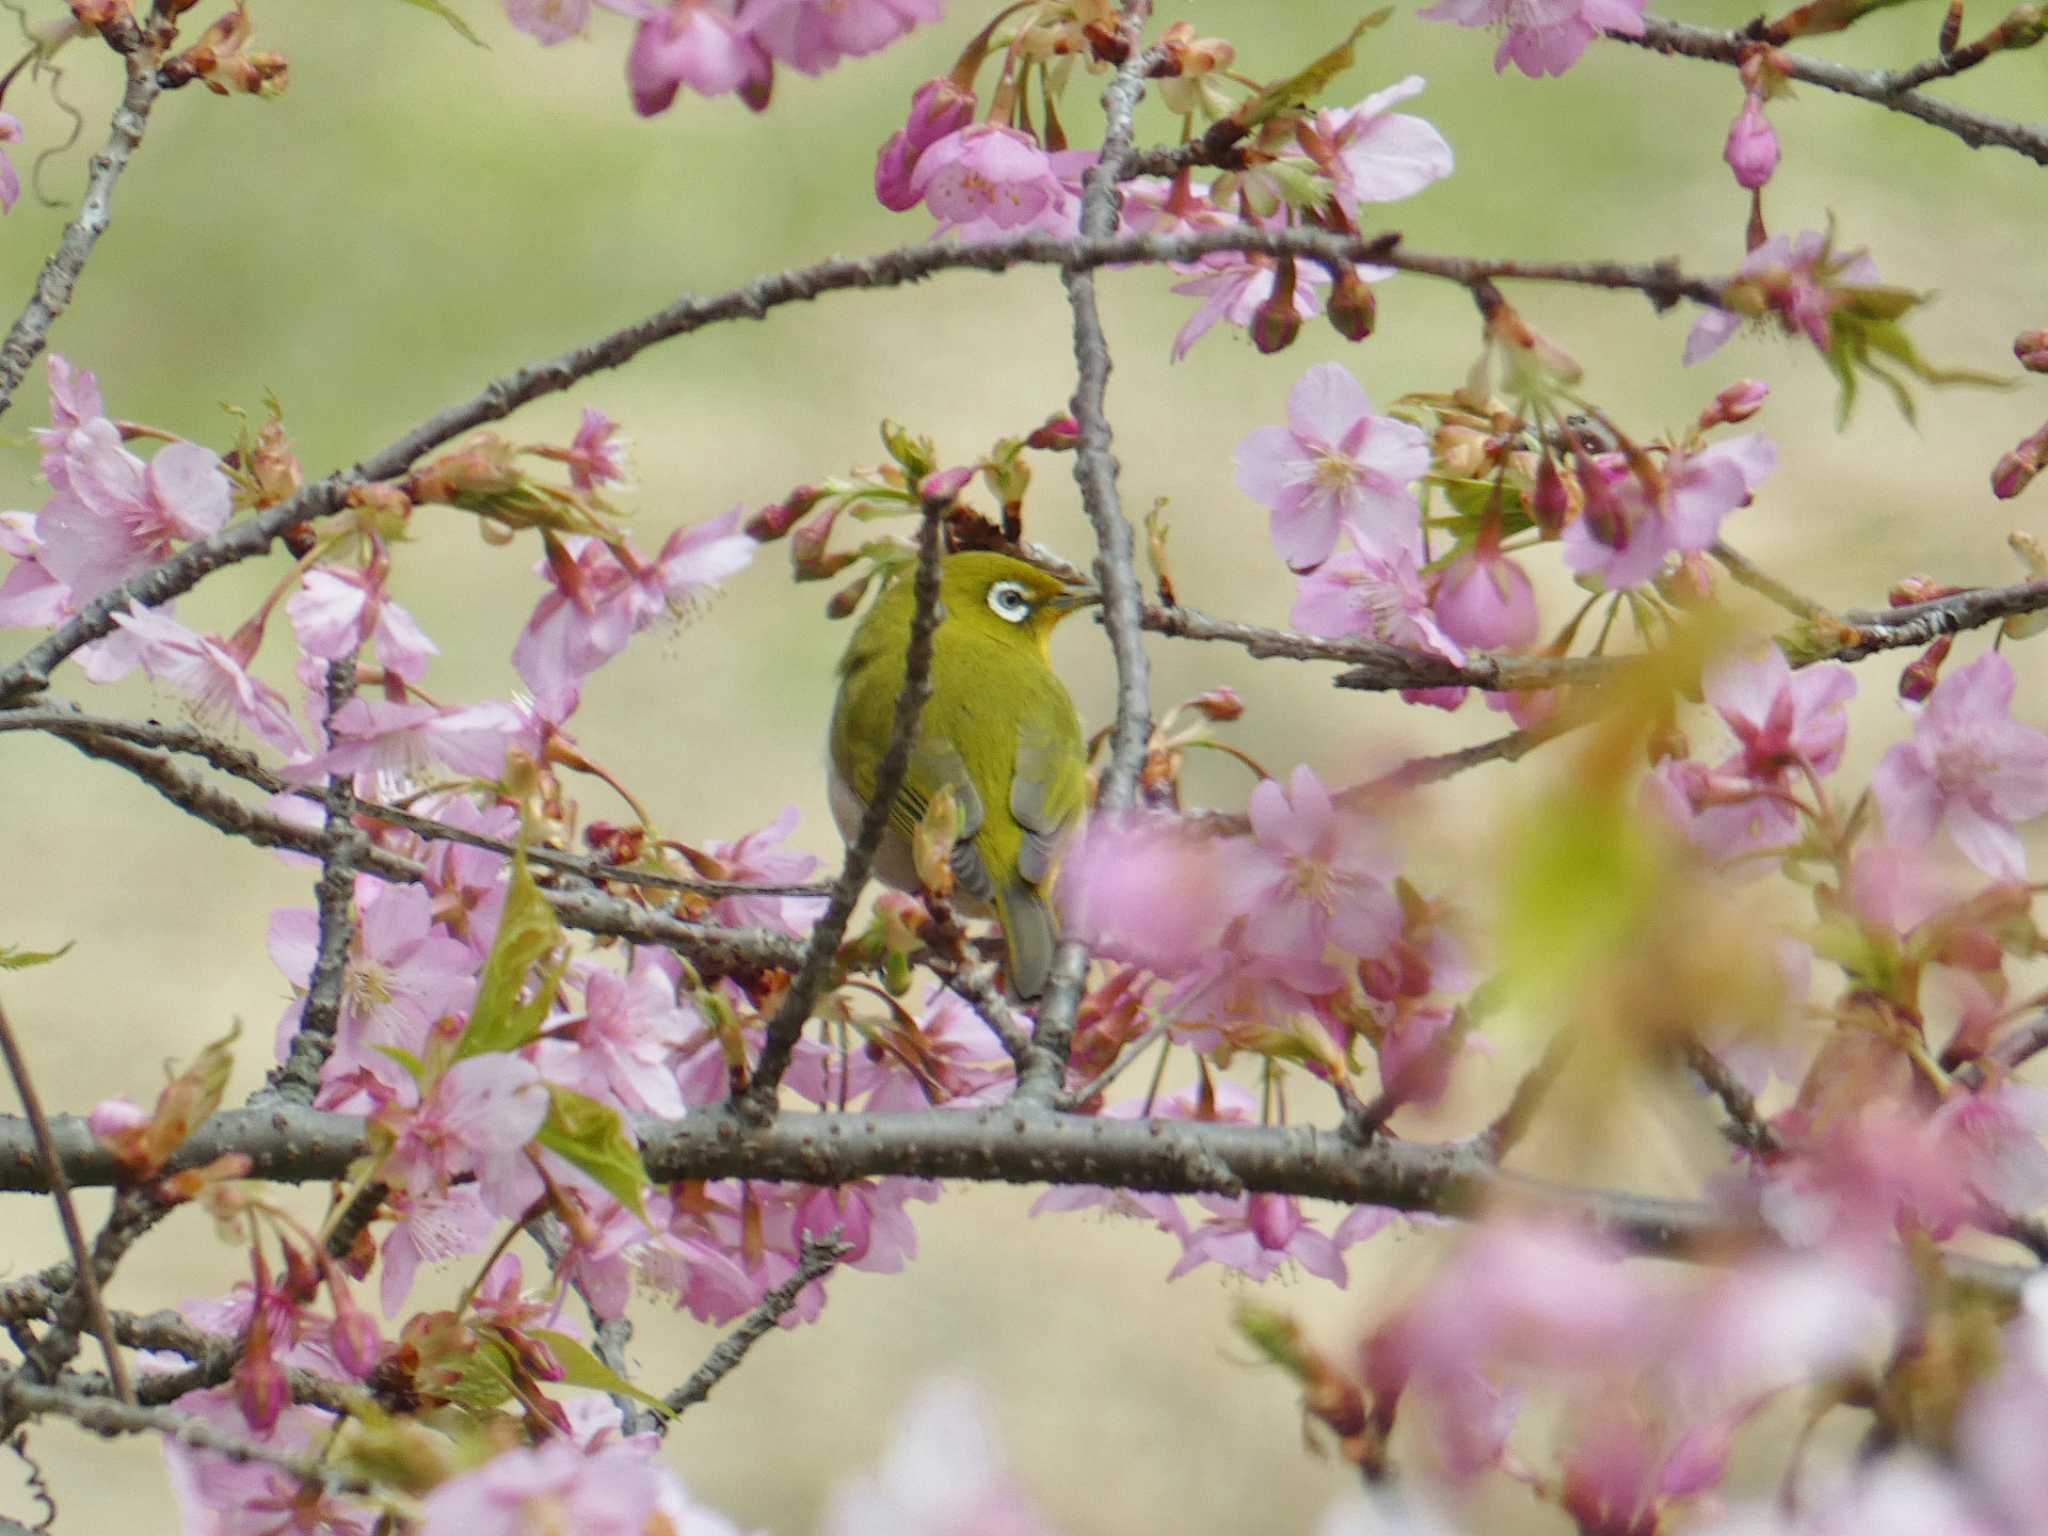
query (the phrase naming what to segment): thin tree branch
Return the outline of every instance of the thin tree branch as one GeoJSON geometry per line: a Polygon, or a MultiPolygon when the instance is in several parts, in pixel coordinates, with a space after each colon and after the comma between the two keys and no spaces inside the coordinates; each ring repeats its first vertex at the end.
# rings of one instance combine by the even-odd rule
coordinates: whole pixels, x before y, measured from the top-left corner
{"type": "Polygon", "coordinates": [[[829,976],[852,911],[861,894],[904,785],[922,711],[930,695],[935,634],[943,615],[940,599],[942,505],[927,505],[920,528],[912,622],[907,642],[904,682],[896,702],[892,732],[876,773],[874,789],[829,901],[805,948],[798,970],[766,1028],[762,1050],[741,1105],[756,1118],[773,1113],[776,1093],[812,1009],[829,976]]]}
{"type": "MultiPolygon", "coordinates": [[[[1790,78],[1863,99],[1948,132],[1973,147],[2003,147],[2048,166],[2048,131],[1959,106],[1907,88],[1935,75],[1921,73],[1925,66],[1895,72],[1851,67],[1820,58],[1773,49],[1774,61],[1790,78]]],[[[1715,30],[1651,15],[1646,15],[1640,37],[1608,32],[1609,38],[1660,53],[1739,66],[1745,54],[1770,41],[1758,30],[1715,30]]]]}
{"type": "Polygon", "coordinates": [[[1761,1157],[1781,1151],[1781,1142],[1776,1132],[1761,1115],[1751,1093],[1710,1049],[1697,1040],[1688,1040],[1682,1049],[1685,1063],[1722,1105],[1729,1118],[1722,1132],[1735,1144],[1761,1157]]]}
{"type": "Polygon", "coordinates": [[[103,1351],[115,1395],[126,1404],[136,1400],[96,1276],[96,1270],[51,1134],[49,1125],[18,1040],[4,1007],[0,1007],[0,1047],[36,1143],[38,1154],[73,1262],[74,1286],[82,1310],[103,1351]]]}
{"type": "Polygon", "coordinates": [[[1923,646],[1945,634],[1959,633],[2007,618],[2048,608],[2048,579],[2037,578],[1999,587],[1976,588],[1939,599],[1875,611],[1853,610],[1840,615],[1847,642],[1828,651],[1826,659],[1852,662],[1882,650],[1923,646]]]}
{"type": "Polygon", "coordinates": [[[1033,1050],[1032,1033],[1023,1025],[995,983],[996,969],[991,963],[964,966],[927,954],[921,961],[952,991],[973,1007],[995,1035],[1021,1074],[1033,1050]]]}
{"type": "Polygon", "coordinates": [[[1800,593],[1758,566],[1725,542],[1716,541],[1709,551],[1735,581],[1747,587],[1800,618],[1813,621],[1829,620],[1833,617],[1824,606],[1800,593]]]}
{"type": "MultiPolygon", "coordinates": [[[[87,733],[195,757],[271,795],[288,794],[324,805],[325,791],[285,780],[247,750],[190,725],[120,719],[88,713],[70,701],[58,701],[0,710],[0,731],[37,730],[62,735],[87,733]]],[[[832,887],[821,883],[763,883],[701,879],[624,866],[530,844],[524,851],[532,864],[598,884],[631,885],[718,898],[750,895],[825,898],[832,887]]],[[[452,842],[511,857],[516,849],[510,842],[398,807],[350,795],[352,814],[406,830],[427,840],[452,842]]]]}
{"type": "MultiPolygon", "coordinates": [[[[622,1381],[630,1381],[632,1372],[627,1351],[633,1336],[631,1320],[623,1316],[606,1319],[581,1276],[571,1280],[571,1287],[583,1303],[593,1331],[593,1353],[622,1381]]],[[[558,1270],[571,1245],[561,1218],[550,1211],[527,1223],[526,1229],[553,1267],[558,1270]]],[[[625,1392],[608,1394],[621,1415],[621,1431],[626,1437],[663,1427],[661,1418],[625,1392]]]]}
{"type": "MultiPolygon", "coordinates": [[[[63,1367],[78,1353],[80,1328],[90,1315],[85,1292],[105,1286],[130,1248],[173,1208],[171,1204],[126,1182],[125,1169],[108,1216],[94,1239],[88,1261],[74,1265],[70,1288],[59,1301],[50,1324],[24,1362],[21,1370],[46,1382],[56,1382],[63,1367]]],[[[46,1123],[36,1155],[39,1168],[43,1149],[59,1146],[59,1134],[54,1123],[46,1123]]],[[[10,1412],[0,1411],[0,1440],[12,1434],[21,1420],[10,1412]]]]}
{"type": "Polygon", "coordinates": [[[42,267],[32,296],[0,345],[0,414],[6,411],[36,357],[44,350],[51,327],[70,305],[77,284],[96,245],[110,223],[113,190],[145,133],[148,117],[161,89],[157,74],[161,52],[131,15],[123,13],[107,23],[100,33],[123,59],[128,80],[121,100],[111,117],[107,142],[89,163],[87,186],[77,213],[66,227],[55,250],[42,267]]]}
{"type": "MultiPolygon", "coordinates": [[[[786,1281],[769,1292],[738,1326],[717,1344],[683,1385],[671,1392],[663,1402],[677,1418],[689,1408],[706,1400],[717,1385],[741,1364],[754,1345],[777,1326],[781,1318],[795,1307],[803,1291],[812,1283],[826,1276],[852,1248],[835,1234],[827,1238],[804,1237],[797,1269],[786,1281]]],[[[660,1428],[665,1432],[669,1421],[661,1421],[660,1428]]]]}
{"type": "MultiPolygon", "coordinates": [[[[321,872],[315,887],[318,918],[317,950],[299,1020],[286,1060],[269,1074],[265,1093],[310,1105],[318,1092],[321,1070],[334,1049],[341,1014],[348,953],[355,931],[355,872],[371,843],[352,821],[352,782],[349,776],[331,775],[321,795],[324,817],[321,872]]],[[[344,657],[327,663],[324,716],[330,733],[335,716],[356,693],[358,651],[352,648],[344,657]]]]}
{"type": "MultiPolygon", "coordinates": [[[[1148,661],[1142,644],[1143,588],[1135,569],[1134,535],[1121,503],[1106,397],[1111,361],[1099,310],[1094,270],[1070,265],[1062,275],[1071,308],[1077,381],[1070,405],[1079,430],[1073,472],[1097,545],[1095,575],[1117,679],[1116,705],[1106,763],[1097,788],[1096,813],[1114,816],[1131,808],[1147,754],[1151,729],[1148,661]]],[[[1109,237],[1117,227],[1122,201],[1117,187],[1133,149],[1133,119],[1152,61],[1141,46],[1152,0],[1124,0],[1118,28],[1127,55],[1103,95],[1106,126],[1101,156],[1084,174],[1079,224],[1083,239],[1109,237]]],[[[1070,938],[1058,943],[1034,1030],[1034,1049],[1014,1097],[1021,1103],[1049,1108],[1064,1082],[1089,961],[1087,946],[1070,938]]]]}
{"type": "MultiPolygon", "coordinates": [[[[795,968],[803,953],[798,942],[784,935],[752,928],[729,928],[683,920],[591,888],[544,889],[543,894],[566,927],[671,949],[686,958],[707,978],[795,968]]],[[[256,845],[319,856],[325,849],[325,832],[284,820],[187,775],[162,754],[84,729],[72,731],[49,723],[44,726],[86,754],[125,768],[181,809],[212,826],[256,845]]],[[[415,861],[373,846],[360,857],[359,870],[392,882],[429,883],[426,869],[415,861]]],[[[0,710],[0,730],[6,729],[18,712],[0,710]]]]}
{"type": "Polygon", "coordinates": [[[238,1462],[270,1465],[328,1493],[375,1500],[379,1497],[377,1489],[367,1481],[304,1456],[295,1455],[219,1429],[196,1417],[162,1408],[133,1406],[64,1386],[43,1385],[16,1375],[0,1378],[0,1400],[11,1417],[26,1418],[49,1415],[67,1418],[100,1435],[151,1434],[238,1462]]]}
{"type": "Polygon", "coordinates": [[[1718,306],[1724,281],[1688,277],[1669,262],[1645,265],[1604,262],[1526,263],[1402,250],[1398,235],[1342,236],[1315,229],[1264,229],[1241,226],[1172,236],[1128,235],[1094,239],[1031,234],[972,244],[925,243],[858,260],[837,259],[762,277],[713,298],[689,297],[600,339],[501,376],[469,400],[444,409],[359,463],[308,486],[291,498],[186,549],[98,598],[0,673],[0,705],[47,687],[52,670],[73,652],[113,629],[113,616],[135,602],[149,608],[179,596],[216,569],[262,555],[285,529],[337,513],[358,483],[393,479],[430,449],[605,369],[621,366],[649,347],[724,321],[764,317],[771,309],[838,291],[895,287],[950,269],[997,273],[1027,263],[1080,270],[1115,264],[1181,262],[1219,251],[1290,254],[1330,265],[1367,260],[1468,285],[1488,277],[1514,277],[1644,292],[1661,305],[1683,298],[1718,306]]]}

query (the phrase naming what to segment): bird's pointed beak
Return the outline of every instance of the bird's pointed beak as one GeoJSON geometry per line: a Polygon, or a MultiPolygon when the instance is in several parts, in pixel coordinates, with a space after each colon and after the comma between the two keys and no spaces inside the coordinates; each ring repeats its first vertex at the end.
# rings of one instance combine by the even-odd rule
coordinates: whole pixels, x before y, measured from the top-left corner
{"type": "Polygon", "coordinates": [[[1048,605],[1053,611],[1063,617],[1081,608],[1099,605],[1102,601],[1102,593],[1096,587],[1089,585],[1073,585],[1049,599],[1048,605]]]}

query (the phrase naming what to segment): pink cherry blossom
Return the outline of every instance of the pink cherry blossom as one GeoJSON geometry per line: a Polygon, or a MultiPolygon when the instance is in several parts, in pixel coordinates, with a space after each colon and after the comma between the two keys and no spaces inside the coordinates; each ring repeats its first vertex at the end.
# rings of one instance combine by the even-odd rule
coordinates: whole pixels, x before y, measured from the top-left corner
{"type": "Polygon", "coordinates": [[[1421,118],[1388,110],[1395,104],[1419,94],[1426,85],[1422,77],[1411,75],[1348,109],[1326,109],[1315,115],[1314,131],[1329,151],[1329,159],[1318,158],[1332,185],[1337,202],[1354,222],[1359,221],[1361,205],[1396,201],[1413,195],[1452,172],[1453,152],[1435,127],[1421,118]]]}
{"type": "MultiPolygon", "coordinates": [[[[163,1453],[181,1530],[187,1536],[257,1536],[261,1533],[318,1532],[323,1536],[371,1536],[380,1523],[379,1511],[312,1489],[286,1469],[258,1461],[240,1461],[166,1436],[163,1453]]],[[[324,1410],[300,1406],[285,1407],[267,1430],[252,1434],[229,1386],[184,1394],[173,1405],[178,1413],[239,1437],[253,1438],[280,1452],[310,1459],[317,1458],[334,1434],[338,1419],[324,1410]]]]}
{"type": "MultiPolygon", "coordinates": [[[[10,212],[20,196],[21,184],[18,172],[10,157],[0,151],[0,212],[10,212]]],[[[21,141],[23,134],[20,121],[12,114],[0,110],[0,143],[21,141]]]]}
{"type": "MultiPolygon", "coordinates": [[[[713,841],[704,851],[721,871],[717,878],[741,883],[800,884],[811,878],[820,865],[815,856],[782,848],[800,820],[800,809],[792,803],[768,826],[729,842],[713,841]]],[[[763,894],[720,897],[710,908],[709,920],[735,927],[760,927],[800,937],[808,933],[824,909],[824,898],[763,894]]]]}
{"type": "MultiPolygon", "coordinates": [[[[1197,1203],[1212,1214],[1184,1237],[1184,1254],[1167,1276],[1171,1280],[1211,1262],[1240,1271],[1253,1281],[1264,1281],[1291,1263],[1342,1288],[1349,1276],[1337,1242],[1317,1228],[1302,1212],[1300,1201],[1291,1196],[1263,1193],[1249,1193],[1233,1197],[1197,1195],[1197,1203]]],[[[1352,1223],[1353,1234],[1359,1233],[1359,1225],[1352,1223]]]]}
{"type": "Polygon", "coordinates": [[[1505,33],[1494,58],[1497,73],[1511,62],[1529,78],[1564,74],[1603,30],[1634,37],[1642,35],[1644,0],[1438,0],[1437,4],[1418,13],[1424,17],[1475,27],[1505,27],[1505,33]]]}
{"type": "Polygon", "coordinates": [[[903,1178],[884,1178],[800,1190],[795,1213],[795,1235],[822,1240],[836,1231],[849,1249],[843,1262],[875,1273],[899,1273],[917,1254],[917,1241],[913,1220],[905,1208],[907,1199],[936,1200],[940,1187],[933,1181],[903,1178]]]}
{"type": "Polygon", "coordinates": [[[659,1463],[637,1448],[615,1443],[589,1452],[564,1439],[554,1438],[537,1447],[504,1449],[473,1471],[454,1476],[429,1493],[420,1507],[419,1536],[531,1536],[538,1532],[577,1532],[584,1536],[641,1536],[652,1528],[671,1477],[659,1463]]]}
{"type": "Polygon", "coordinates": [[[1653,495],[1619,453],[1593,461],[1594,472],[1604,476],[1610,514],[1598,518],[1584,511],[1567,526],[1563,540],[1566,562],[1576,574],[1597,574],[1610,592],[1640,586],[1656,578],[1668,556],[1707,550],[1718,538],[1721,523],[1729,513],[1744,505],[1776,465],[1776,445],[1769,439],[1755,434],[1717,442],[1699,451],[1672,451],[1661,470],[1659,491],[1653,495]]]}
{"type": "Polygon", "coordinates": [[[1017,129],[995,123],[971,123],[932,142],[922,152],[909,176],[909,191],[939,220],[941,231],[956,230],[967,240],[987,239],[999,233],[1024,230],[1072,233],[1078,228],[1078,175],[1092,157],[1089,152],[1048,152],[1034,139],[1017,129]]]}
{"type": "Polygon", "coordinates": [[[1283,559],[1298,572],[1312,569],[1330,556],[1346,523],[1354,527],[1360,545],[1385,554],[1411,547],[1421,515],[1411,485],[1431,467],[1428,439],[1418,426],[1373,414],[1364,389],[1342,364],[1320,364],[1304,373],[1289,395],[1288,426],[1257,428],[1240,442],[1235,456],[1238,488],[1270,509],[1273,540],[1283,559]]]}
{"type": "Polygon", "coordinates": [[[1090,819],[1068,849],[1061,868],[1057,892],[1065,930],[1086,941],[1094,952],[1170,976],[1187,972],[1214,954],[1232,914],[1224,904],[1231,857],[1223,840],[1193,821],[1161,812],[1139,811],[1090,819]]]}
{"type": "Polygon", "coordinates": [[[1816,665],[1793,673],[1782,652],[1774,645],[1716,662],[1702,675],[1703,694],[1735,735],[1740,749],[1709,774],[1695,765],[1685,765],[1694,776],[1687,784],[1694,814],[1689,824],[1694,841],[1720,861],[1793,844],[1801,834],[1801,817],[1790,797],[1808,775],[1825,776],[1839,764],[1847,730],[1846,706],[1857,690],[1854,675],[1840,663],[1816,665]]]}
{"type": "Polygon", "coordinates": [[[1297,575],[1297,599],[1291,614],[1292,626],[1308,633],[1336,638],[1364,635],[1460,664],[1466,659],[1462,647],[1443,630],[1425,589],[1412,544],[1373,543],[1364,538],[1353,523],[1343,524],[1346,547],[1307,572],[1297,575]]]}
{"type": "Polygon", "coordinates": [[[74,607],[69,588],[40,562],[41,541],[36,531],[37,515],[23,512],[0,513],[0,552],[16,562],[0,585],[0,627],[47,628],[61,622],[74,607]]]}
{"type": "Polygon", "coordinates": [[[438,649],[407,610],[391,599],[384,585],[389,566],[382,561],[365,571],[315,565],[305,573],[299,589],[286,602],[286,611],[303,652],[324,661],[337,661],[365,644],[375,643],[379,663],[386,672],[407,681],[417,681],[438,649]]]}
{"type": "Polygon", "coordinates": [[[773,64],[744,21],[734,15],[734,0],[670,0],[642,17],[626,63],[627,80],[637,112],[648,117],[667,111],[682,84],[707,97],[739,91],[750,105],[765,105],[773,64]]]}
{"type": "Polygon", "coordinates": [[[618,431],[618,424],[602,411],[592,407],[585,407],[565,460],[569,465],[572,483],[580,490],[590,492],[608,484],[621,484],[627,480],[626,452],[630,444],[618,431]]]}
{"type": "Polygon", "coordinates": [[[966,128],[973,120],[977,102],[972,90],[945,76],[926,81],[915,91],[906,125],[891,135],[878,151],[874,188],[879,202],[893,211],[907,211],[921,200],[910,180],[924,151],[939,140],[966,128]]]}
{"type": "Polygon", "coordinates": [[[1517,561],[1501,552],[1497,541],[1463,550],[1446,565],[1437,579],[1431,605],[1437,628],[1453,643],[1485,650],[1517,650],[1533,645],[1541,629],[1540,613],[1530,579],[1517,561]]]}
{"type": "Polygon", "coordinates": [[[328,750],[287,765],[282,776],[298,783],[314,783],[333,775],[354,777],[358,792],[374,798],[407,792],[427,780],[432,769],[444,768],[468,778],[495,781],[504,770],[507,749],[516,743],[518,723],[506,706],[489,703],[450,709],[423,703],[403,703],[362,693],[348,700],[328,724],[328,750]]]}
{"type": "Polygon", "coordinates": [[[140,665],[148,675],[184,696],[196,717],[211,723],[239,720],[264,741],[291,755],[303,751],[304,741],[281,694],[247,672],[248,657],[238,654],[233,642],[196,634],[163,612],[132,605],[127,612],[114,615],[114,622],[138,641],[140,665]]]}
{"type": "Polygon", "coordinates": [[[549,1112],[547,1092],[533,1063],[515,1056],[493,1053],[459,1060],[437,1078],[425,1101],[412,1110],[388,1107],[379,1116],[394,1134],[394,1147],[383,1172],[387,1182],[417,1193],[446,1189],[458,1174],[475,1173],[487,1209],[500,1217],[520,1218],[542,1188],[524,1153],[549,1112]]]}
{"type": "MultiPolygon", "coordinates": [[[[1829,236],[1808,229],[1795,237],[1773,236],[1748,254],[1739,270],[1740,276],[1758,279],[1768,305],[1789,332],[1803,333],[1825,354],[1832,346],[1831,312],[1852,300],[1846,289],[1879,282],[1879,270],[1867,253],[1860,250],[1837,255],[1832,251],[1829,236]]],[[[1731,310],[1709,309],[1695,322],[1686,342],[1683,361],[1690,366],[1719,349],[1743,324],[1743,316],[1731,310]]]]}
{"type": "MultiPolygon", "coordinates": [[[[1183,360],[1195,343],[1221,320],[1242,329],[1250,327],[1259,310],[1276,294],[1279,270],[1274,258],[1248,253],[1217,252],[1202,258],[1198,265],[1200,275],[1173,286],[1174,293],[1199,297],[1204,301],[1177,333],[1171,350],[1174,361],[1183,360]]],[[[1298,265],[1293,300],[1293,312],[1304,321],[1322,313],[1323,299],[1319,290],[1329,284],[1329,274],[1318,265],[1298,265]]]]}
{"type": "MultiPolygon", "coordinates": [[[[607,1194],[588,1188],[562,1190],[563,1179],[557,1178],[558,1193],[578,1205],[581,1217],[570,1225],[571,1239],[555,1268],[558,1283],[579,1289],[599,1322],[623,1317],[631,1297],[633,1275],[640,1251],[654,1235],[638,1215],[607,1194]]],[[[534,1179],[529,1199],[540,1196],[542,1186],[534,1179]]],[[[582,1175],[569,1173],[571,1180],[582,1175]]]]}
{"type": "Polygon", "coordinates": [[[96,417],[67,432],[62,448],[61,484],[37,516],[40,563],[81,602],[129,579],[171,554],[175,541],[205,538],[223,527],[229,514],[229,486],[215,454],[188,441],[165,444],[147,464],[123,447],[119,430],[108,418],[96,417]]]}
{"type": "MultiPolygon", "coordinates": [[[[418,1053],[437,1019],[465,1010],[475,988],[478,963],[469,947],[434,923],[432,896],[423,887],[367,881],[358,882],[362,908],[343,978],[342,1008],[335,1051],[323,1072],[321,1108],[375,1107],[347,1101],[365,1085],[353,1080],[357,1071],[392,1090],[410,1078],[379,1046],[394,1045],[418,1053]]],[[[318,945],[318,917],[309,909],[281,909],[272,915],[268,936],[269,953],[287,978],[303,988],[311,972],[318,945]]],[[[282,1061],[298,1025],[296,1012],[287,1014],[278,1044],[282,1061]]]]}
{"type": "Polygon", "coordinates": [[[842,1480],[831,1496],[819,1528],[824,1536],[976,1536],[1054,1536],[1054,1528],[1027,1498],[996,1445],[989,1404],[981,1392],[963,1382],[938,1380],[925,1383],[902,1409],[890,1444],[876,1469],[842,1480]]]}
{"type": "Polygon", "coordinates": [[[919,24],[943,19],[943,0],[754,0],[746,12],[749,28],[774,57],[805,74],[815,76],[835,66],[842,58],[867,56],[889,45],[919,24]]]}
{"type": "Polygon", "coordinates": [[[517,29],[533,37],[544,46],[551,46],[581,35],[585,31],[591,9],[591,0],[504,0],[507,17],[517,29]]]}
{"type": "Polygon", "coordinates": [[[386,1317],[396,1317],[409,1294],[419,1266],[443,1263],[484,1250],[497,1228],[497,1218],[488,1211],[475,1184],[466,1182],[440,1190],[411,1191],[393,1190],[385,1201],[398,1215],[384,1237],[379,1263],[381,1305],[386,1317]]]}
{"type": "Polygon", "coordinates": [[[1380,953],[1401,935],[1401,911],[1389,883],[1398,866],[1383,852],[1374,833],[1356,813],[1340,812],[1313,771],[1305,764],[1296,767],[1285,790],[1276,780],[1264,780],[1254,789],[1248,808],[1254,838],[1239,841],[1232,851],[1232,909],[1244,915],[1243,945],[1250,954],[1318,965],[1331,945],[1362,959],[1380,953]]]}
{"type": "Polygon", "coordinates": [[[684,616],[708,597],[722,581],[748,564],[758,546],[739,529],[741,512],[736,508],[724,516],[671,533],[658,556],[650,562],[624,541],[616,545],[585,539],[566,562],[544,561],[541,570],[551,584],[515,645],[513,661],[543,710],[558,719],[572,714],[583,680],[622,650],[634,634],[668,615],[684,616]]]}
{"type": "Polygon", "coordinates": [[[2023,879],[2027,860],[2016,826],[2048,810],[2048,735],[2010,718],[2016,680],[2005,655],[1994,651],[1942,679],[1916,716],[1912,740],[1894,745],[1877,766],[1872,785],[1890,837],[1909,846],[1924,845],[1944,828],[1971,863],[1997,880],[2023,879]]]}
{"type": "Polygon", "coordinates": [[[1739,185],[1748,190],[1758,190],[1768,183],[1779,162],[1780,147],[1774,131],[1765,116],[1761,97],[1756,92],[1746,92],[1742,107],[1730,128],[1724,148],[1724,158],[1739,185]]]}
{"type": "Polygon", "coordinates": [[[678,1000],[675,979],[650,950],[635,950],[630,971],[624,978],[609,968],[592,968],[584,982],[584,1013],[550,1026],[550,1044],[567,1057],[562,1071],[549,1070],[548,1076],[624,1108],[675,1118],[686,1109],[676,1081],[675,1060],[679,1048],[704,1026],[695,1009],[678,1000]]]}

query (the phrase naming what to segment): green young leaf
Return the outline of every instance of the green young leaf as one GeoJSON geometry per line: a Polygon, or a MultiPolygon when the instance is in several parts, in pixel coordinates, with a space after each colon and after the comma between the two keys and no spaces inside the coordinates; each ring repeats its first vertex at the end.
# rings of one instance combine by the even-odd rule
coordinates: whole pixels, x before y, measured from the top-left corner
{"type": "Polygon", "coordinates": [[[1269,86],[1243,104],[1232,117],[1245,129],[1254,129],[1281,113],[1307,106],[1353,63],[1355,44],[1364,32],[1381,24],[1392,14],[1391,9],[1381,9],[1362,18],[1340,44],[1315,60],[1306,69],[1269,86]]]}
{"type": "Polygon", "coordinates": [[[449,24],[459,35],[472,44],[479,47],[488,46],[445,0],[403,0],[408,4],[436,15],[449,24]]]}
{"type": "Polygon", "coordinates": [[[562,942],[562,930],[554,912],[532,878],[522,847],[515,851],[512,875],[496,937],[480,978],[476,999],[457,1051],[458,1059],[491,1052],[514,1051],[531,1042],[537,1035],[562,977],[565,958],[546,972],[532,997],[522,1004],[519,995],[531,970],[562,942]]]}
{"type": "Polygon", "coordinates": [[[75,946],[75,940],[65,943],[59,950],[46,952],[25,951],[14,946],[0,946],[0,971],[18,971],[50,963],[61,958],[75,946]]]}
{"type": "Polygon", "coordinates": [[[650,1181],[639,1151],[618,1110],[551,1082],[547,1086],[550,1097],[550,1112],[536,1139],[542,1146],[562,1156],[644,1220],[643,1191],[650,1181]]]}
{"type": "Polygon", "coordinates": [[[531,1336],[548,1347],[565,1369],[564,1380],[571,1385],[603,1391],[611,1395],[624,1395],[668,1417],[673,1415],[661,1399],[642,1390],[614,1371],[585,1346],[567,1335],[545,1329],[531,1329],[531,1336]]]}
{"type": "Polygon", "coordinates": [[[444,1360],[433,1384],[436,1394],[474,1412],[486,1412],[514,1398],[516,1388],[509,1349],[498,1341],[479,1337],[475,1347],[452,1366],[444,1360]]]}

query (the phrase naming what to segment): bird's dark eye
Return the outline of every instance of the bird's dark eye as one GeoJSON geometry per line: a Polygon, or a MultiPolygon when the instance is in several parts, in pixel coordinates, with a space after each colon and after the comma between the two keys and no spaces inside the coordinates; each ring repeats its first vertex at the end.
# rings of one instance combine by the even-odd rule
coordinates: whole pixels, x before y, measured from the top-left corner
{"type": "Polygon", "coordinates": [[[1013,623],[1021,623],[1028,617],[1031,607],[1028,593],[1019,583],[1005,581],[994,584],[989,590],[988,603],[991,609],[1004,620],[1013,623]]]}

